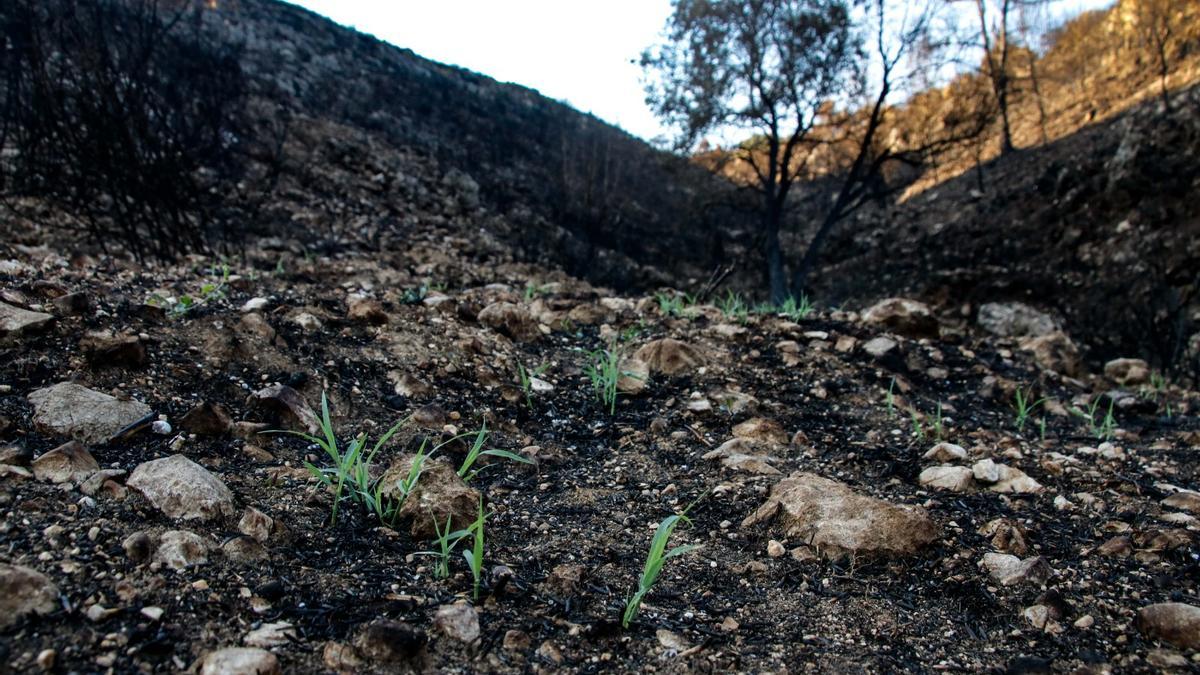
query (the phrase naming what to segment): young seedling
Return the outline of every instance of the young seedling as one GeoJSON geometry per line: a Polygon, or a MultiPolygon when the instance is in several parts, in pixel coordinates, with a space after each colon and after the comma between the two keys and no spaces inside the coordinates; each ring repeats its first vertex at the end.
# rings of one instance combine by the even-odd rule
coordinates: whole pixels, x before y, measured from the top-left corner
{"type": "Polygon", "coordinates": [[[533,409],[532,398],[532,379],[541,376],[548,368],[550,364],[543,364],[539,366],[531,371],[526,369],[523,364],[518,363],[518,379],[528,407],[531,411],[533,409]]]}
{"type": "Polygon", "coordinates": [[[667,547],[670,537],[680,522],[692,523],[686,514],[696,502],[692,502],[684,512],[666,517],[658,526],[652,541],[642,574],[639,580],[637,589],[627,601],[622,617],[622,627],[628,629],[629,625],[636,617],[643,601],[658,579],[668,559],[680,556],[695,550],[699,546],[688,544],[674,547],[668,551],[667,547]]]}
{"type": "Polygon", "coordinates": [[[919,441],[924,441],[926,438],[926,433],[920,419],[918,412],[915,409],[910,411],[910,417],[913,430],[911,435],[919,441]]]}
{"type": "MultiPolygon", "coordinates": [[[[179,319],[200,305],[225,297],[226,293],[226,288],[230,273],[229,265],[222,265],[220,277],[217,281],[209,281],[202,284],[197,295],[183,294],[177,298],[164,296],[159,294],[152,294],[146,302],[151,305],[164,308],[169,316],[179,319]]],[[[217,271],[215,267],[210,269],[211,276],[217,276],[217,271]]]]}
{"type": "MultiPolygon", "coordinates": [[[[424,463],[433,454],[432,450],[429,454],[425,453],[428,441],[424,439],[419,448],[410,465],[408,474],[396,483],[396,489],[401,495],[401,503],[405,500],[414,492],[416,488],[424,468],[424,463]]],[[[435,447],[434,452],[438,449],[435,447]]]]}
{"type": "Polygon", "coordinates": [[[1113,414],[1115,401],[1110,400],[1107,412],[1099,422],[1096,417],[1102,397],[1096,396],[1087,407],[1086,411],[1077,407],[1071,407],[1070,412],[1079,417],[1083,418],[1088,425],[1090,434],[1098,439],[1110,440],[1115,436],[1116,422],[1113,414]]]}
{"type": "Polygon", "coordinates": [[[1042,398],[1031,402],[1031,392],[1028,392],[1019,386],[1015,392],[1015,399],[1014,410],[1016,414],[1016,425],[1019,432],[1023,432],[1023,429],[1030,415],[1036,408],[1044,403],[1046,399],[1042,398]]]}
{"type": "Polygon", "coordinates": [[[799,300],[792,296],[788,297],[780,308],[782,314],[793,322],[807,318],[815,309],[806,294],[801,293],[799,300]]]}
{"type": "Polygon", "coordinates": [[[670,293],[658,292],[655,296],[660,312],[665,316],[689,318],[695,314],[691,308],[695,304],[696,300],[693,296],[686,294],[679,295],[670,293]]]}
{"type": "Polygon", "coordinates": [[[462,551],[473,577],[473,600],[478,600],[483,568],[484,536],[485,522],[488,514],[484,510],[482,496],[480,496],[477,518],[468,529],[473,535],[473,548],[469,551],[462,551]]]}
{"type": "Polygon", "coordinates": [[[896,378],[893,376],[890,381],[886,396],[887,411],[889,417],[895,417],[895,402],[894,391],[896,384],[896,378]]]}
{"type": "Polygon", "coordinates": [[[662,292],[658,292],[655,296],[660,312],[665,316],[678,316],[682,314],[684,308],[682,299],[678,296],[662,292]]]}
{"type": "Polygon", "coordinates": [[[641,335],[649,331],[649,327],[643,319],[639,318],[636,324],[628,327],[622,330],[619,337],[619,342],[629,342],[641,335]]]}
{"type": "Polygon", "coordinates": [[[615,407],[618,395],[618,382],[623,374],[620,368],[622,357],[621,351],[618,346],[614,344],[608,349],[595,350],[588,353],[588,361],[584,367],[584,371],[592,385],[593,391],[599,401],[609,409],[610,415],[615,414],[615,407]]]}
{"type": "Polygon", "coordinates": [[[726,295],[718,304],[719,308],[728,319],[734,320],[740,323],[744,323],[748,320],[749,308],[741,296],[729,290],[726,295]]]}
{"type": "Polygon", "coordinates": [[[939,401],[937,406],[936,413],[932,426],[934,439],[940,443],[944,439],[944,430],[942,408],[940,401],[939,401]]]}
{"type": "Polygon", "coordinates": [[[454,549],[461,540],[471,535],[470,530],[466,529],[451,531],[451,517],[447,516],[444,529],[431,513],[436,534],[435,542],[438,546],[438,551],[421,551],[418,555],[436,556],[437,560],[434,566],[434,577],[442,580],[449,577],[449,560],[454,549]]]}
{"type": "Polygon", "coordinates": [[[530,281],[525,285],[524,295],[524,299],[526,302],[530,302],[537,297],[546,295],[551,287],[551,284],[546,284],[540,285],[530,281]]]}
{"type": "Polygon", "coordinates": [[[1095,435],[1099,438],[1110,442],[1115,436],[1116,428],[1117,427],[1115,417],[1113,413],[1115,401],[1111,399],[1106,413],[1102,421],[1099,426],[1095,431],[1095,435]]]}
{"type": "Polygon", "coordinates": [[[1142,397],[1156,403],[1165,392],[1167,387],[1167,382],[1165,377],[1161,373],[1153,372],[1150,375],[1149,387],[1143,385],[1141,393],[1142,397]]]}
{"type": "Polygon", "coordinates": [[[367,433],[361,433],[342,450],[331,423],[327,398],[323,391],[321,401],[321,418],[319,424],[322,436],[318,437],[304,432],[288,431],[282,432],[300,437],[320,447],[332,462],[332,466],[321,469],[309,462],[304,463],[305,467],[320,483],[333,490],[333,504],[331,508],[331,526],[336,524],[339,507],[348,483],[350,488],[349,498],[363,504],[382,517],[387,511],[380,499],[380,486],[370,478],[369,467],[375,455],[410,418],[403,418],[385,432],[364,457],[364,451],[367,445],[367,433]]]}
{"type": "Polygon", "coordinates": [[[530,459],[505,450],[493,448],[484,450],[483,446],[488,434],[485,423],[477,433],[469,451],[457,472],[459,477],[463,478],[465,483],[471,481],[482,469],[470,471],[480,456],[492,456],[527,464],[534,464],[530,459]]]}

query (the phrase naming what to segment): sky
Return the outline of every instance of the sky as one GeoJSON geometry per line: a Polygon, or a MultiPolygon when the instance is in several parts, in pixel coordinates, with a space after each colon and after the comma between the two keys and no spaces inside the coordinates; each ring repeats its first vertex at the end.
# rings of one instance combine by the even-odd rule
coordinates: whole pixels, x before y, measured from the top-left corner
{"type": "MultiPolygon", "coordinates": [[[[596,116],[648,140],[667,132],[645,105],[640,66],[635,63],[643,49],[659,41],[670,10],[670,0],[293,0],[291,2],[435,61],[463,67],[502,81],[520,84],[596,116]]],[[[1111,0],[1059,0],[1054,11],[1061,16],[1109,4],[1111,0]]]]}

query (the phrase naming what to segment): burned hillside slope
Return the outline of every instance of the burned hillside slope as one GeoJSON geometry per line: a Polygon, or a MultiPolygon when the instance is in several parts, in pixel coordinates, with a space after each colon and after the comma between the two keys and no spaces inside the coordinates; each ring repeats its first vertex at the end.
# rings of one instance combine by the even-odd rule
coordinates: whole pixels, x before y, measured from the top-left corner
{"type": "MultiPolygon", "coordinates": [[[[508,223],[502,234],[523,257],[558,264],[571,274],[619,286],[645,285],[657,281],[646,276],[649,263],[661,270],[657,278],[694,276],[708,271],[712,232],[740,216],[723,200],[711,198],[729,186],[682,159],[656,150],[623,131],[526,88],[432,61],[337,24],[298,7],[271,0],[236,0],[204,16],[211,29],[243,49],[243,68],[256,83],[259,95],[279,109],[347,129],[389,149],[431,157],[447,180],[477,191],[480,205],[508,223]],[[691,255],[676,255],[681,247],[691,255]]],[[[385,173],[375,178],[382,186],[403,177],[385,173]]],[[[405,210],[404,200],[394,199],[391,209],[405,210]]],[[[378,201],[394,197],[385,193],[370,196],[378,201]]],[[[301,171],[309,162],[295,157],[301,171]]]]}
{"type": "Polygon", "coordinates": [[[1055,315],[1084,350],[1093,366],[1121,356],[1138,355],[1190,378],[1197,376],[1197,320],[1200,309],[1200,216],[1196,195],[1200,189],[1200,170],[1194,160],[1200,150],[1200,90],[1192,89],[1177,96],[1177,105],[1167,114],[1156,101],[1046,146],[1022,150],[916,195],[901,205],[861,212],[855,221],[844,224],[826,250],[826,265],[817,279],[817,296],[855,304],[898,292],[920,295],[972,320],[983,303],[1020,299],[1055,315]]]}

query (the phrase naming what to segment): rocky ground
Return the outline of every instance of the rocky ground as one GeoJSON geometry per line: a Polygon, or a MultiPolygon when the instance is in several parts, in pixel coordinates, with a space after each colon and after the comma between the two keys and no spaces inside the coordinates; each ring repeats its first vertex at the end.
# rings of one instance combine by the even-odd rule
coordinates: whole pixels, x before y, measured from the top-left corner
{"type": "Polygon", "coordinates": [[[575,280],[503,261],[482,245],[435,230],[415,234],[391,252],[314,254],[266,240],[235,264],[197,258],[175,267],[149,268],[32,246],[11,246],[0,266],[0,510],[0,660],[12,671],[212,673],[458,671],[831,671],[1192,672],[1200,670],[1199,398],[1129,359],[1089,374],[1055,320],[1018,304],[989,305],[972,325],[898,298],[859,314],[822,309],[803,317],[696,306],[669,314],[651,297],[618,297],[575,280]],[[330,464],[319,446],[279,429],[317,433],[323,394],[343,447],[363,431],[375,440],[398,420],[408,420],[370,462],[368,477],[395,511],[384,520],[351,498],[338,503],[304,466],[330,464]],[[627,630],[620,623],[660,521],[687,511],[669,544],[698,547],[670,560],[627,630]],[[459,544],[439,579],[433,518],[470,526],[482,504],[487,513],[478,588],[459,544]],[[599,402],[587,373],[591,350],[608,348],[623,357],[615,407],[599,402]],[[484,456],[467,482],[457,474],[477,430],[487,425],[486,445],[525,459],[484,456]],[[436,447],[411,491],[402,485],[419,449],[436,447]],[[1018,397],[1032,407],[1020,420],[1018,397]]]}

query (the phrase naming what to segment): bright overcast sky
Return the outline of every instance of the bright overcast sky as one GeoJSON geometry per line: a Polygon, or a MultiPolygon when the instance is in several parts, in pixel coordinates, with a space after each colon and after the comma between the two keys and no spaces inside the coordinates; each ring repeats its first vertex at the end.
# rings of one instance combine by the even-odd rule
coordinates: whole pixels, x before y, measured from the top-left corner
{"type": "Polygon", "coordinates": [[[670,12],[670,0],[355,0],[290,0],[338,22],[413,51],[426,58],[476,71],[501,81],[522,84],[645,138],[660,134],[660,126],[645,105],[637,59],[643,49],[656,42],[670,12]]]}
{"type": "MultiPolygon", "coordinates": [[[[647,47],[658,41],[671,8],[669,0],[366,0],[290,0],[299,5],[436,61],[460,66],[500,80],[525,85],[648,139],[664,132],[645,105],[639,66],[632,62],[647,47]]],[[[1109,4],[1111,0],[1060,0],[1055,13],[1062,15],[1109,4]]]]}

